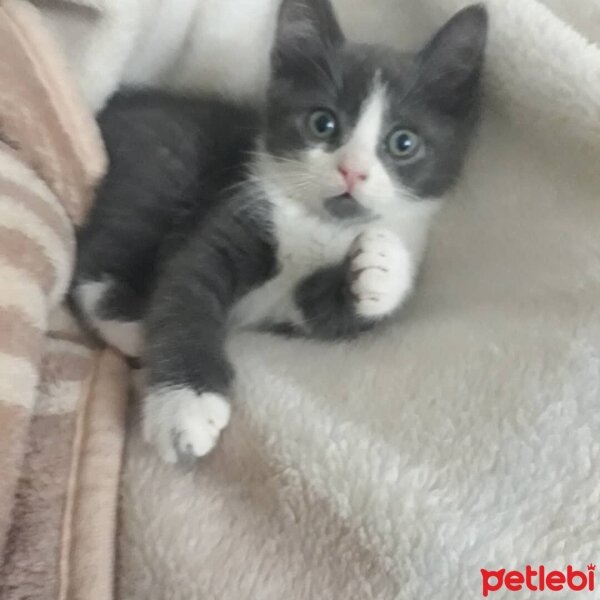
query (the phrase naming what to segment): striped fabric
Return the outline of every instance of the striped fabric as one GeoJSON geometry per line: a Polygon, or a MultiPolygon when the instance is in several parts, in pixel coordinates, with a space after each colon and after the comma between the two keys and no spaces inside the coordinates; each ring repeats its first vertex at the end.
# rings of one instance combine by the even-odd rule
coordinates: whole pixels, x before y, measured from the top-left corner
{"type": "Polygon", "coordinates": [[[106,600],[113,598],[114,532],[126,393],[126,369],[120,357],[89,345],[61,305],[72,272],[75,252],[74,224],[83,218],[95,184],[104,167],[104,158],[95,125],[70,85],[60,58],[44,32],[33,8],[18,0],[7,0],[0,5],[0,599],[9,600],[24,598],[106,600]]]}

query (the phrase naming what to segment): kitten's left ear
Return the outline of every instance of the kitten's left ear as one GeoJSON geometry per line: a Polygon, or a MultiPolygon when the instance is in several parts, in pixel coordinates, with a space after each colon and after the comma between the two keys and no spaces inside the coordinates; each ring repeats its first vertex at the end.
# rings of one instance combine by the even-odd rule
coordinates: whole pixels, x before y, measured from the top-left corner
{"type": "Polygon", "coordinates": [[[488,32],[488,14],[484,5],[476,4],[461,10],[442,27],[419,55],[421,66],[421,82],[430,99],[445,112],[452,114],[460,114],[469,110],[478,92],[488,32]]]}
{"type": "Polygon", "coordinates": [[[288,58],[292,59],[315,52],[325,51],[344,42],[344,37],[330,0],[283,0],[280,8],[272,57],[275,70],[288,58]]]}

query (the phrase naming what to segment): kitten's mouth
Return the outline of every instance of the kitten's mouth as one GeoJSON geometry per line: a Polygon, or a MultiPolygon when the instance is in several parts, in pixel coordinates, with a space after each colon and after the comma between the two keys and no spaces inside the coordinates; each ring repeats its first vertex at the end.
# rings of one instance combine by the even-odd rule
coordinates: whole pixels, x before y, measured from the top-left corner
{"type": "Polygon", "coordinates": [[[329,198],[324,201],[324,206],[328,213],[338,219],[351,219],[368,216],[369,211],[354,198],[350,193],[347,192],[342,194],[329,198]]]}

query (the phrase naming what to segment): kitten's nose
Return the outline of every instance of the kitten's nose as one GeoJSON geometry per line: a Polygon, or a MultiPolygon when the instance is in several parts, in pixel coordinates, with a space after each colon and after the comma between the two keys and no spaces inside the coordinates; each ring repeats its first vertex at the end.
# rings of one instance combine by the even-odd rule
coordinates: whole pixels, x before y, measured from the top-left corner
{"type": "Polygon", "coordinates": [[[354,188],[359,181],[364,181],[368,178],[368,174],[362,171],[357,170],[351,168],[344,164],[343,164],[338,167],[338,170],[342,176],[347,186],[348,192],[352,192],[354,188]]]}

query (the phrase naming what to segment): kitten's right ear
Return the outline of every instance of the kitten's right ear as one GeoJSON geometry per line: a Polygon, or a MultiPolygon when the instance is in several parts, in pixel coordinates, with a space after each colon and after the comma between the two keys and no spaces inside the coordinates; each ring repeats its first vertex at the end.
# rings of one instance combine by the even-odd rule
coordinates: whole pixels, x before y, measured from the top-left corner
{"type": "Polygon", "coordinates": [[[444,25],[420,53],[421,71],[420,79],[424,89],[430,98],[434,100],[439,107],[450,113],[455,113],[468,110],[478,92],[485,51],[488,29],[488,14],[484,4],[476,4],[461,10],[444,25]]]}
{"type": "Polygon", "coordinates": [[[345,39],[330,0],[283,0],[280,7],[274,45],[272,52],[272,61],[274,70],[278,71],[287,60],[296,60],[304,55],[324,52],[331,48],[342,44],[345,39]]]}

